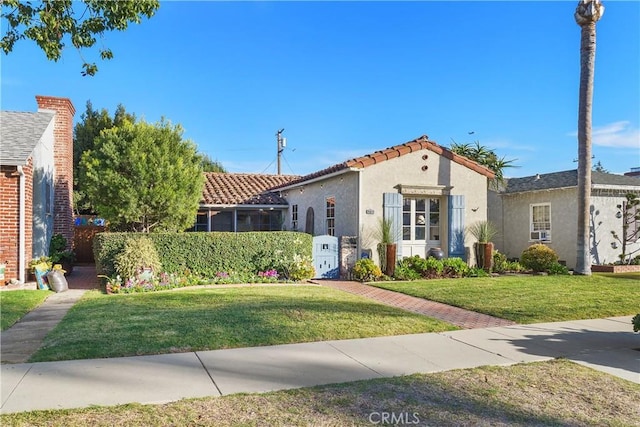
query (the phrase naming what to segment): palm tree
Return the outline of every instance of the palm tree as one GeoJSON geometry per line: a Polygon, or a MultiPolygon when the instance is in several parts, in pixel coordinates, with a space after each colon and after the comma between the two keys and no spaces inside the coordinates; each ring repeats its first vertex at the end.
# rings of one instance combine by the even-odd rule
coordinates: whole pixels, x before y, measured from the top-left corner
{"type": "Polygon", "coordinates": [[[580,64],[579,108],[578,119],[578,220],[577,243],[577,261],[574,273],[582,275],[591,275],[591,259],[589,239],[589,224],[591,181],[591,156],[592,108],[596,39],[596,23],[602,16],[604,12],[604,7],[599,0],[580,0],[573,17],[581,28],[580,64]]]}
{"type": "Polygon", "coordinates": [[[480,144],[480,141],[475,141],[475,145],[468,143],[458,143],[453,140],[450,147],[451,151],[457,154],[468,158],[490,169],[495,175],[495,179],[490,184],[497,190],[504,181],[504,169],[512,167],[517,167],[512,163],[518,159],[507,160],[505,157],[499,158],[493,150],[480,144]]]}

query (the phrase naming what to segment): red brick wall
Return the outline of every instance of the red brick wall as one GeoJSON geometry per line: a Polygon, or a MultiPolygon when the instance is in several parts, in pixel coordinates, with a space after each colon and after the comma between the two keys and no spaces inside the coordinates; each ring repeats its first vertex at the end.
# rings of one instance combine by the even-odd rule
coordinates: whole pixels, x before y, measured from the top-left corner
{"type": "MultiPolygon", "coordinates": [[[[0,166],[0,263],[6,263],[5,282],[19,278],[19,186],[20,178],[16,166],[0,166]]],[[[32,249],[33,171],[32,160],[29,159],[27,165],[23,167],[25,186],[25,268],[26,270],[31,259],[32,249]]]]}
{"type": "Polygon", "coordinates": [[[73,215],[73,117],[76,109],[68,98],[63,98],[43,96],[36,96],[39,109],[56,110],[56,115],[54,129],[54,164],[55,168],[54,183],[54,216],[53,233],[63,235],[67,240],[69,246],[73,245],[73,232],[74,228],[73,215]]]}

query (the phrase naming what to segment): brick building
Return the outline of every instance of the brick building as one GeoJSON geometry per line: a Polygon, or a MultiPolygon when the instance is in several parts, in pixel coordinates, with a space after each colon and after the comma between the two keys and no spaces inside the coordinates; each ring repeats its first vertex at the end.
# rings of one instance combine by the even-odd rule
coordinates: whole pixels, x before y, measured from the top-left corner
{"type": "Polygon", "coordinates": [[[33,258],[48,254],[49,243],[52,235],[59,233],[65,236],[68,242],[73,242],[73,208],[72,204],[73,170],[73,117],[76,110],[69,99],[45,96],[36,96],[38,112],[0,112],[0,264],[6,264],[4,281],[15,279],[24,283],[29,262],[33,258]]]}

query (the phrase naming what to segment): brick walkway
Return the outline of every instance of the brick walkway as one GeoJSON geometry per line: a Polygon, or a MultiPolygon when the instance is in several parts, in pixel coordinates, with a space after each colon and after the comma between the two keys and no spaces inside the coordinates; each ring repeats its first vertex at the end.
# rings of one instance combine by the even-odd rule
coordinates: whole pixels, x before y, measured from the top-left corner
{"type": "Polygon", "coordinates": [[[462,328],[469,329],[493,327],[513,325],[514,322],[471,311],[456,307],[411,296],[396,292],[362,284],[358,282],[348,281],[319,280],[313,282],[318,284],[369,298],[375,300],[384,304],[396,307],[415,313],[420,314],[442,320],[453,324],[462,328]]]}

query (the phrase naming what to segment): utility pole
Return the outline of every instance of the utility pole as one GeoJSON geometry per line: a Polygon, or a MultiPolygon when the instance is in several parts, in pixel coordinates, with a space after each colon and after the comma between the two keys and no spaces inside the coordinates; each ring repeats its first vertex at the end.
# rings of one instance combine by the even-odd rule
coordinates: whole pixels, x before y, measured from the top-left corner
{"type": "Polygon", "coordinates": [[[282,138],[282,133],[284,130],[284,128],[281,129],[276,132],[277,142],[277,175],[281,175],[281,155],[284,150],[284,148],[286,145],[286,138],[282,138]]]}

